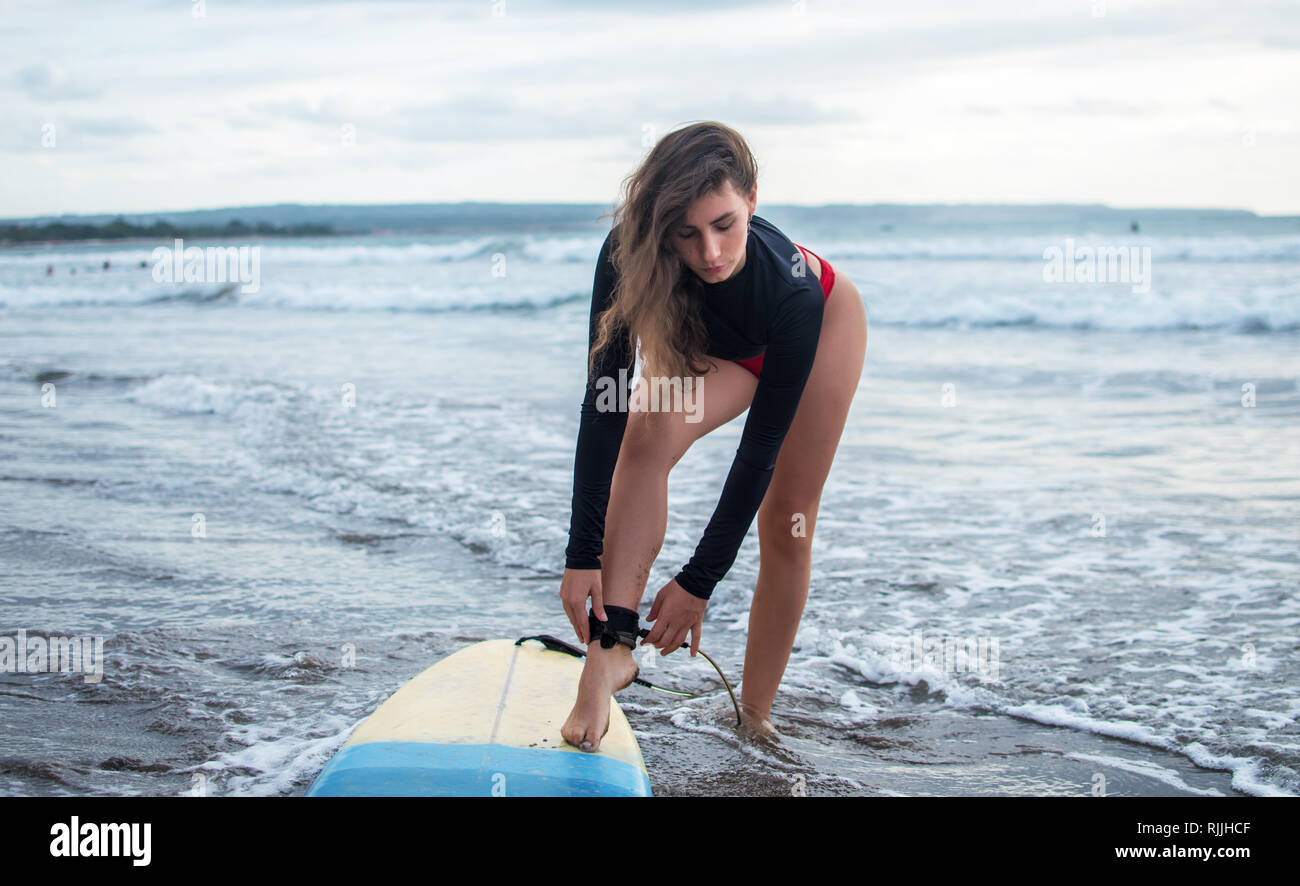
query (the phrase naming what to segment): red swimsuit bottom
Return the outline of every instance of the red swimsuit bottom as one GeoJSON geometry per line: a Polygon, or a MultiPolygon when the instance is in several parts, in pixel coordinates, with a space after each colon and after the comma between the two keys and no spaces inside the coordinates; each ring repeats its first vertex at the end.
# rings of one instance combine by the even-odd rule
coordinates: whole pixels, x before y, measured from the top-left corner
{"type": "MultiPolygon", "coordinates": [[[[810,253],[820,261],[820,281],[824,294],[824,298],[828,298],[834,283],[835,275],[831,265],[819,256],[802,246],[795,244],[801,251],[806,259],[810,253]]],[[[752,358],[734,361],[748,370],[756,376],[760,376],[764,355],[762,354],[752,358]]]]}

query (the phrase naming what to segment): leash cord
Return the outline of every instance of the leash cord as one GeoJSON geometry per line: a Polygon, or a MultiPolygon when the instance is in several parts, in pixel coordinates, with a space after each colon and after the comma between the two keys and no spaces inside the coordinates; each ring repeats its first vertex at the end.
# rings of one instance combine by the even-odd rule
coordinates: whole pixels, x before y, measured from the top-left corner
{"type": "MultiPolygon", "coordinates": [[[[738,726],[743,725],[739,706],[729,682],[722,670],[712,658],[702,650],[699,650],[699,654],[705,657],[708,662],[715,668],[725,687],[733,704],[737,718],[738,726]]],[[[684,694],[677,690],[663,689],[638,678],[636,681],[651,688],[672,693],[684,694]]],[[[647,637],[650,631],[643,628],[638,631],[639,637],[647,637]]],[[[689,650],[691,644],[683,643],[679,648],[689,650]]],[[[698,694],[686,696],[690,698],[700,697],[698,694]]]]}
{"type": "MultiPolygon", "coordinates": [[[[520,638],[513,644],[517,646],[528,640],[537,640],[550,650],[561,652],[580,658],[586,657],[586,652],[564,641],[550,635],[534,635],[520,638]]],[[[738,702],[730,684],[722,670],[712,658],[702,650],[698,650],[700,654],[714,667],[722,681],[733,704],[737,719],[737,725],[741,726],[743,722],[738,702]]],[[[689,698],[699,698],[706,693],[693,694],[658,686],[638,676],[632,681],[640,685],[656,690],[689,698]]],[[[638,636],[644,638],[650,633],[649,629],[641,628],[638,632],[638,636]]],[[[689,650],[691,644],[683,643],[679,648],[689,650]]]]}

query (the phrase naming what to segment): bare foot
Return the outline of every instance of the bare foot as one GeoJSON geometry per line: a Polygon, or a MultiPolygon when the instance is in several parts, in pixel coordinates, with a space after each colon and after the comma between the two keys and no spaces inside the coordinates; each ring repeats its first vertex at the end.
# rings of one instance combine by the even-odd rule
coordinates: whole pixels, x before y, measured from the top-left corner
{"type": "Polygon", "coordinates": [[[742,720],[741,728],[757,737],[766,739],[777,737],[779,734],[770,720],[768,713],[742,701],[739,702],[742,720]]]}
{"type": "Polygon", "coordinates": [[[608,729],[610,696],[630,684],[639,671],[629,648],[619,643],[606,651],[597,641],[588,645],[586,662],[579,682],[577,700],[561,731],[565,741],[585,751],[595,752],[608,729]]]}

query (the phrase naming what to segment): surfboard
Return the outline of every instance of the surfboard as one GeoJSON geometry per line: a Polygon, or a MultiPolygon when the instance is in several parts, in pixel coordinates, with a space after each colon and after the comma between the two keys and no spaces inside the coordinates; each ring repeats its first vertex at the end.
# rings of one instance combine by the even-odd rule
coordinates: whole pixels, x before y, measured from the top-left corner
{"type": "Polygon", "coordinates": [[[611,696],[609,729],[596,752],[586,752],[565,743],[559,730],[573,706],[583,661],[531,639],[516,645],[516,641],[500,639],[475,643],[441,660],[400,688],[355,729],[307,790],[307,796],[651,796],[651,787],[639,747],[618,702],[611,696]]]}

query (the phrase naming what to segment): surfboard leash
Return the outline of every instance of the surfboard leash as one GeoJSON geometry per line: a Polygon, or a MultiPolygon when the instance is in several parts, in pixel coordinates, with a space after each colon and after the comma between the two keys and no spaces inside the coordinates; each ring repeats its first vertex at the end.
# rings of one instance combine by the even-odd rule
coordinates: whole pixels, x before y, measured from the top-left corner
{"type": "MultiPolygon", "coordinates": [[[[578,658],[586,658],[585,651],[553,636],[544,634],[519,638],[514,645],[518,646],[528,640],[538,640],[548,649],[572,655],[578,658]]],[[[731,686],[722,670],[712,658],[701,649],[699,652],[717,671],[731,699],[737,718],[737,726],[743,725],[739,706],[731,686]]],[[[704,693],[692,694],[681,691],[658,686],[638,676],[632,682],[659,691],[689,698],[703,697],[704,693]]],[[[636,631],[637,637],[644,638],[650,633],[649,629],[641,628],[636,631]]],[[[690,650],[690,643],[684,643],[678,648],[690,650]]]]}

